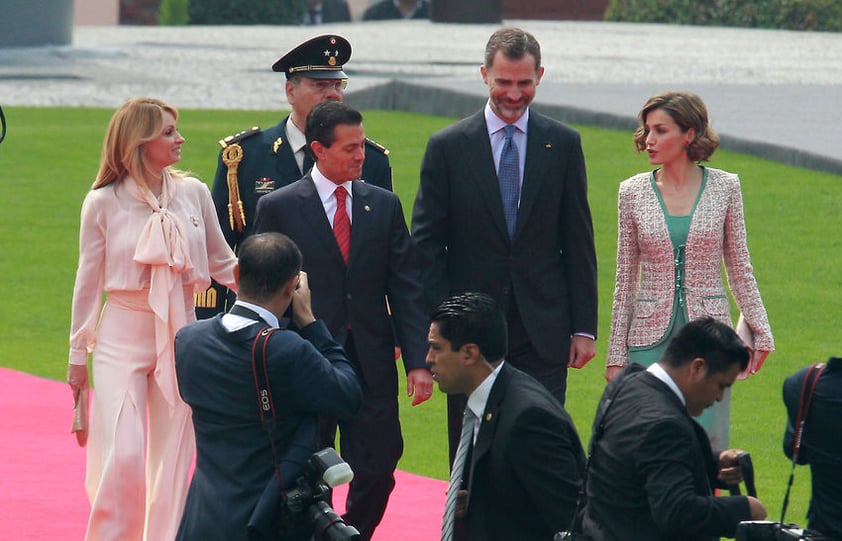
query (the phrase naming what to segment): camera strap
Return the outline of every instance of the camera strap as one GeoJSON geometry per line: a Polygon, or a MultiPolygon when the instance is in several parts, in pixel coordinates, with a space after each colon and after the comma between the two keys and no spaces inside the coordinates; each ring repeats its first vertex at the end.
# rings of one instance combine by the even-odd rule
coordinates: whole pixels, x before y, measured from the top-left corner
{"type": "Polygon", "coordinates": [[[266,326],[260,330],[255,339],[252,348],[252,368],[261,422],[269,437],[272,451],[275,472],[278,482],[282,487],[282,479],[278,464],[275,443],[273,436],[276,425],[275,419],[276,415],[268,374],[266,355],[269,337],[279,329],[266,326]]]}
{"type": "Polygon", "coordinates": [[[796,419],[792,453],[792,466],[782,507],[781,519],[780,522],[784,523],[785,514],[788,506],[789,498],[794,479],[794,474],[802,441],[804,430],[812,401],[819,378],[827,365],[824,363],[813,363],[808,369],[803,382],[796,419]]]}

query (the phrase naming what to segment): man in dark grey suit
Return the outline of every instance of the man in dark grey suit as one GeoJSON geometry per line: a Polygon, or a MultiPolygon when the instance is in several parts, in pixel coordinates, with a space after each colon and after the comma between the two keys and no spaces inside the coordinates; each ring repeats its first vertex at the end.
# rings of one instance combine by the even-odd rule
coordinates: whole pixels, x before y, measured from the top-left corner
{"type": "MultiPolygon", "coordinates": [[[[400,341],[407,378],[407,390],[417,404],[429,399],[433,382],[425,363],[427,319],[423,309],[423,293],[415,253],[397,195],[360,180],[364,159],[365,136],[360,113],[341,102],[329,101],[315,105],[308,116],[305,133],[316,164],[303,179],[260,198],[254,232],[275,231],[289,235],[301,248],[313,293],[313,314],[326,322],[335,340],[344,346],[350,359],[361,366],[364,395],[362,411],[351,419],[339,420],[341,452],[356,474],[349,488],[346,521],[357,528],[364,539],[369,539],[382,516],[394,483],[394,470],[403,449],[397,403],[398,381],[394,354],[395,336],[400,341]]],[[[322,445],[327,446],[335,441],[336,419],[324,419],[322,445]]]]}
{"type": "Polygon", "coordinates": [[[318,414],[350,416],[359,409],[362,399],[361,380],[340,346],[332,339],[324,322],[315,320],[310,307],[310,293],[306,275],[301,270],[301,253],[289,238],[276,233],[252,236],[241,245],[237,275],[239,298],[229,313],[188,325],[179,331],[175,340],[175,364],[180,395],[191,408],[197,443],[196,467],[177,537],[178,541],[265,541],[310,539],[311,535],[279,535],[279,513],[282,490],[293,488],[309,456],[317,450],[318,414]],[[262,424],[251,356],[256,337],[265,328],[278,326],[278,319],[292,303],[292,320],[299,331],[277,330],[266,342],[267,381],[277,413],[275,429],[269,435],[262,424]]]}
{"type": "Polygon", "coordinates": [[[467,395],[465,438],[454,465],[443,521],[443,540],[511,541],[550,541],[554,533],[569,528],[575,511],[584,473],[585,457],[575,426],[567,413],[540,383],[503,360],[507,344],[506,322],[495,301],[484,293],[467,293],[444,300],[433,313],[429,332],[427,361],[442,392],[467,395]]]}
{"type": "MultiPolygon", "coordinates": [[[[443,298],[466,291],[482,291],[492,295],[506,315],[510,334],[506,361],[536,378],[563,404],[566,390],[567,366],[581,368],[594,356],[597,327],[596,260],[584,160],[578,133],[563,124],[529,109],[543,74],[540,46],[532,35],[514,27],[496,31],[488,41],[481,73],[490,93],[485,109],[431,136],[422,164],[420,185],[413,212],[412,233],[421,253],[428,310],[436,306],[443,298]]],[[[459,432],[464,401],[448,396],[448,421],[452,457],[459,432]]]]}
{"type": "Polygon", "coordinates": [[[661,360],[646,369],[638,364],[631,364],[609,383],[599,404],[592,431],[583,526],[587,538],[593,541],[704,541],[733,536],[739,521],[765,519],[766,511],[761,501],[749,496],[715,497],[712,490],[739,483],[742,479],[737,450],[724,450],[715,459],[705,430],[693,418],[722,398],[724,392],[748,365],[749,355],[744,344],[730,327],[710,317],[704,317],[687,323],[671,341],[661,360]]]}
{"type": "MultiPolygon", "coordinates": [[[[351,45],[345,38],[330,33],[312,38],[290,50],[273,64],[272,69],[285,75],[285,94],[292,111],[276,125],[262,130],[255,127],[224,138],[220,142],[221,148],[212,193],[219,221],[227,242],[236,251],[239,244],[252,232],[257,204],[262,196],[298,180],[312,167],[312,160],[307,159],[305,129],[306,117],[314,105],[326,100],[342,101],[348,78],[343,68],[351,56],[351,45]]],[[[392,176],[388,150],[367,138],[365,148],[364,178],[367,182],[388,190],[392,190],[392,176]]],[[[233,303],[233,293],[215,283],[206,292],[196,295],[196,312],[199,319],[211,317],[233,303]]]]}

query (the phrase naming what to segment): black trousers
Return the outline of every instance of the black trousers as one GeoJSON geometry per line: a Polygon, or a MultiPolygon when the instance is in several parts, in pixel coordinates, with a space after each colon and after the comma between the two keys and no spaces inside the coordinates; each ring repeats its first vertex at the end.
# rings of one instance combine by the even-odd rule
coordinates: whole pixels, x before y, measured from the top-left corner
{"type": "MultiPolygon", "coordinates": [[[[320,420],[320,448],[335,447],[337,426],[340,434],[340,455],[353,469],[354,477],[349,486],[344,520],[359,530],[363,541],[370,540],[385,511],[389,497],[395,485],[394,472],[403,450],[397,397],[374,393],[367,386],[363,385],[364,394],[362,408],[358,414],[348,419],[339,419],[322,416],[320,420]]],[[[358,367],[352,332],[348,333],[345,348],[351,362],[358,367]]]]}

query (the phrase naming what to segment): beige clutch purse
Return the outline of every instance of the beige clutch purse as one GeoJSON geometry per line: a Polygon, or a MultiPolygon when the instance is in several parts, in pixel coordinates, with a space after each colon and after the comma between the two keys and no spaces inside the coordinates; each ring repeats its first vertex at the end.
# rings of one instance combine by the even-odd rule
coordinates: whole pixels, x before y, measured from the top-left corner
{"type": "Polygon", "coordinates": [[[746,322],[742,313],[741,312],[736,326],[735,331],[739,338],[744,342],[748,349],[752,352],[754,351],[754,333],[746,322]]]}
{"type": "Polygon", "coordinates": [[[78,446],[83,447],[86,445],[88,433],[89,397],[89,390],[86,386],[79,394],[73,408],[74,414],[71,432],[76,434],[78,446]]]}

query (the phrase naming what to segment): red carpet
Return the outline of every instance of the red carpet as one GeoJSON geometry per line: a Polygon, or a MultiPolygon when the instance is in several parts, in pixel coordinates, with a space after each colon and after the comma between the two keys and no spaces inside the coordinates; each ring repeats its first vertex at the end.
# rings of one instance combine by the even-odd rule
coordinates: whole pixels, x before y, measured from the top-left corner
{"type": "MultiPolygon", "coordinates": [[[[84,478],[85,451],[77,446],[75,438],[69,431],[72,418],[72,400],[69,388],[66,384],[0,368],[0,540],[56,540],[69,541],[82,539],[90,507],[83,488],[84,478]]],[[[396,472],[397,483],[384,519],[374,537],[374,541],[431,541],[439,538],[441,515],[447,483],[404,472],[396,472]]],[[[337,502],[344,501],[345,487],[336,490],[337,502]]],[[[342,505],[337,505],[336,511],[342,513],[342,505]]]]}

